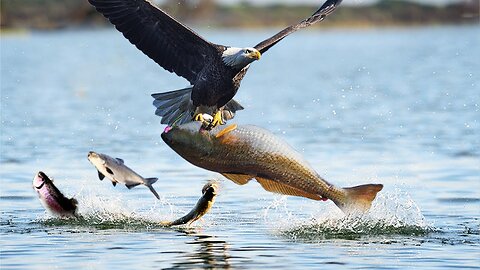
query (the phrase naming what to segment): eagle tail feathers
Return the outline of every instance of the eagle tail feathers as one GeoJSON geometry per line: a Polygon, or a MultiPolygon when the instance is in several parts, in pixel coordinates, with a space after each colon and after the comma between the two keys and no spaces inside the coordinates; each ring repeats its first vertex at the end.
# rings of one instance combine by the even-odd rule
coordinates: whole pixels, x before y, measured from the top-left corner
{"type": "Polygon", "coordinates": [[[156,93],[151,95],[154,99],[153,104],[156,108],[155,114],[162,117],[161,124],[167,124],[170,126],[176,125],[180,125],[188,122],[192,119],[195,108],[191,99],[192,85],[190,87],[172,91],[161,93],[156,93]]]}
{"type": "MultiPolygon", "coordinates": [[[[192,121],[196,108],[191,99],[192,85],[190,87],[172,91],[152,94],[154,99],[153,104],[156,108],[155,114],[162,117],[161,124],[167,124],[170,126],[183,124],[192,121]]],[[[245,109],[245,108],[232,98],[222,109],[222,116],[224,120],[229,120],[233,118],[236,111],[245,109]]]]}

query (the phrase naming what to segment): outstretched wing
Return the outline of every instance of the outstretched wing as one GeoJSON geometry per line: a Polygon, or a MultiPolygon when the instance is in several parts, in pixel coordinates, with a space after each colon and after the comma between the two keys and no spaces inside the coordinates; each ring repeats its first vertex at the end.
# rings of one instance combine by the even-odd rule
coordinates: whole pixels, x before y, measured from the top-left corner
{"type": "Polygon", "coordinates": [[[165,69],[185,78],[192,84],[193,84],[208,58],[214,57],[218,57],[218,50],[220,46],[207,41],[193,31],[145,0],[87,0],[101,13],[133,44],[144,53],[165,69]]]}
{"type": "Polygon", "coordinates": [[[256,49],[262,54],[277,43],[290,34],[298,30],[309,26],[320,21],[324,20],[326,16],[332,13],[341,2],[343,0],[327,0],[317,11],[308,18],[304,20],[297,24],[288,27],[281,31],[275,35],[261,42],[254,47],[256,49]]]}

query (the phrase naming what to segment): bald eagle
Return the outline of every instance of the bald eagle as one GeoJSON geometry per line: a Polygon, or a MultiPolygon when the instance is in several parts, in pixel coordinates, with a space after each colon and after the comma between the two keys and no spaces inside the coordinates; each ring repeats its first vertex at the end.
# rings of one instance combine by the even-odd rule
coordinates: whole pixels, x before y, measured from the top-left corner
{"type": "Polygon", "coordinates": [[[323,20],[328,15],[333,12],[342,0],[328,0],[312,15],[299,23],[288,27],[269,38],[252,47],[243,48],[220,45],[209,42],[161,10],[145,0],[88,0],[92,5],[101,13],[133,44],[162,67],[167,70],[185,78],[192,85],[183,89],[163,93],[151,94],[154,99],[153,105],[157,108],[155,114],[162,117],[161,124],[178,125],[194,120],[204,121],[202,116],[206,113],[212,115],[213,120],[208,127],[213,127],[232,118],[237,110],[243,110],[242,106],[233,99],[250,65],[253,61],[260,59],[261,55],[289,34],[323,20]]]}

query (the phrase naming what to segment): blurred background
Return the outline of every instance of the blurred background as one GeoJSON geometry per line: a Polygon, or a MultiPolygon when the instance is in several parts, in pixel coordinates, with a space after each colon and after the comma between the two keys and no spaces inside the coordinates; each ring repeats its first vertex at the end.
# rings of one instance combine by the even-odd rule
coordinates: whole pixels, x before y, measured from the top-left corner
{"type": "MultiPolygon", "coordinates": [[[[363,27],[393,25],[453,24],[479,23],[479,0],[412,0],[408,1],[400,0],[345,0],[341,8],[321,26],[363,27]]],[[[183,22],[202,26],[217,27],[259,27],[283,25],[291,24],[306,16],[318,7],[321,1],[311,0],[254,0],[156,0],[155,3],[183,22]]],[[[53,29],[69,27],[81,27],[93,25],[102,25],[108,22],[85,1],[71,0],[1,0],[1,29],[19,28],[28,29],[53,29]]]]}

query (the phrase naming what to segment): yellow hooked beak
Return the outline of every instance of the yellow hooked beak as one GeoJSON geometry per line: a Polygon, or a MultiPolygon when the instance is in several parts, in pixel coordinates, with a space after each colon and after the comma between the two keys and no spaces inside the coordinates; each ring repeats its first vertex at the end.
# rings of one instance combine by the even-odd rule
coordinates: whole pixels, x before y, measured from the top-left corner
{"type": "Polygon", "coordinates": [[[253,59],[258,60],[261,58],[261,53],[259,51],[255,50],[256,51],[252,51],[248,56],[248,57],[253,59]]]}

